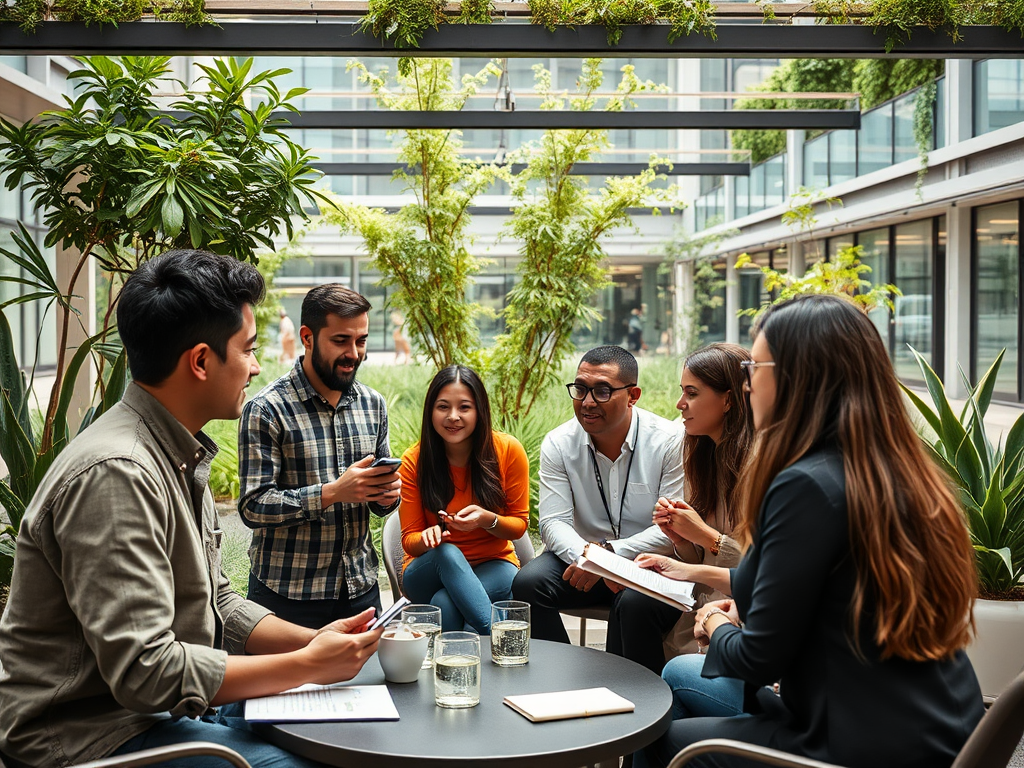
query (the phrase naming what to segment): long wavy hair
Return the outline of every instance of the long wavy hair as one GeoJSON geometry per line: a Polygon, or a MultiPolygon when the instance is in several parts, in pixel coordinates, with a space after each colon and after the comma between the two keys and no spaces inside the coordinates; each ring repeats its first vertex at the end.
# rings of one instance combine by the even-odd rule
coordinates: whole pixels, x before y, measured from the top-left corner
{"type": "Polygon", "coordinates": [[[773,357],[776,388],[775,405],[758,432],[736,496],[741,503],[741,517],[734,535],[744,546],[750,544],[763,499],[777,474],[816,446],[833,439],[842,451],[851,553],[857,571],[850,609],[854,648],[860,653],[861,619],[867,609],[874,620],[873,635],[883,658],[895,657],[916,661],[944,659],[968,643],[974,628],[971,611],[977,588],[974,556],[962,512],[946,477],[926,454],[908,416],[886,348],[868,316],[849,300],[837,296],[809,295],[775,305],[763,315],[754,334],[762,334],[773,357]]]}
{"type": "Polygon", "coordinates": [[[445,442],[433,427],[432,416],[434,407],[442,389],[449,384],[462,383],[471,391],[477,411],[477,423],[471,436],[472,446],[468,467],[471,485],[476,502],[485,509],[496,513],[504,509],[507,503],[493,440],[491,414],[487,392],[478,374],[470,368],[459,365],[450,365],[439,371],[430,383],[425,399],[421,426],[420,451],[417,473],[417,480],[424,508],[434,512],[446,508],[454,496],[455,491],[445,450],[445,442]]]}
{"type": "Polygon", "coordinates": [[[687,502],[705,519],[712,517],[721,504],[725,504],[728,523],[735,527],[736,519],[733,497],[740,471],[753,441],[753,424],[748,402],[743,389],[745,377],[739,362],[750,359],[749,352],[739,345],[727,343],[712,343],[694,352],[684,360],[683,366],[705,385],[720,395],[728,393],[730,408],[726,413],[721,436],[718,445],[707,435],[686,435],[684,442],[684,473],[687,485],[687,502]]]}

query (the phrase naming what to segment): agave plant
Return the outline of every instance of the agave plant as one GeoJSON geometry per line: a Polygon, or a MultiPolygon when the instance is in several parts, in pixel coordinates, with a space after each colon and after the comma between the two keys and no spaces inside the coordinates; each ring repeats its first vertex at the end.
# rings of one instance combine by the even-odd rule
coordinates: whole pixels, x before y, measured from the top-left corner
{"type": "Polygon", "coordinates": [[[916,393],[903,386],[904,391],[928,426],[922,438],[935,459],[957,486],[975,551],[982,596],[1006,599],[1019,586],[1024,572],[1024,415],[1017,419],[1004,439],[994,446],[985,432],[984,418],[992,397],[999,368],[1005,353],[1003,349],[975,387],[971,386],[963,370],[959,371],[968,392],[967,402],[958,417],[953,410],[941,381],[917,350],[912,350],[922,371],[934,408],[926,404],[916,393]]]}

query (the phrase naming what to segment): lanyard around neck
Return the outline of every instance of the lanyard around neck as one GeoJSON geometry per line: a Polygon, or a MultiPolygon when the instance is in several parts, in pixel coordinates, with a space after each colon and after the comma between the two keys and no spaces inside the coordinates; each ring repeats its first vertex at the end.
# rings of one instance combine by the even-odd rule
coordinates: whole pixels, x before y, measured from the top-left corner
{"type": "Polygon", "coordinates": [[[595,473],[597,485],[604,509],[612,531],[613,540],[617,540],[621,529],[621,525],[626,493],[628,487],[635,451],[631,450],[629,462],[628,461],[626,476],[622,494],[620,498],[618,525],[614,522],[606,496],[600,471],[595,452],[592,446],[588,445],[590,456],[595,473]]]}

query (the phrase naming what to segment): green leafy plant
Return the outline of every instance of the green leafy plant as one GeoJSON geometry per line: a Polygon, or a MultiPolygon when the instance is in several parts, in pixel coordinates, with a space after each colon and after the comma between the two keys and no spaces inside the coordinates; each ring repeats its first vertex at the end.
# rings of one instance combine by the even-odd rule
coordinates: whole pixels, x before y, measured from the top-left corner
{"type": "MultiPolygon", "coordinates": [[[[382,277],[382,283],[395,289],[389,302],[404,314],[411,342],[439,368],[454,363],[474,363],[479,366],[479,335],[473,319],[483,308],[464,299],[470,278],[480,270],[483,262],[471,253],[469,208],[474,198],[499,177],[500,169],[492,163],[463,159],[461,130],[405,130],[397,149],[399,160],[414,171],[400,170],[392,177],[416,198],[394,213],[338,200],[334,211],[326,212],[325,221],[360,235],[382,277]]],[[[457,110],[491,78],[501,73],[493,63],[488,63],[478,74],[464,76],[460,85],[453,83],[451,59],[409,59],[410,70],[398,73],[398,88],[392,89],[385,72],[375,74],[358,62],[349,66],[358,69],[360,80],[371,87],[382,106],[392,109],[457,110]]]]}
{"type": "Polygon", "coordinates": [[[608,43],[613,46],[621,40],[622,26],[633,24],[648,25],[658,23],[669,24],[668,39],[670,43],[682,36],[697,32],[716,40],[715,6],[711,0],[607,0],[602,2],[593,0],[529,0],[532,23],[544,26],[553,31],[557,26],[600,25],[605,26],[608,32],[608,43]]]}
{"type": "Polygon", "coordinates": [[[975,552],[982,597],[1001,599],[1024,599],[1024,588],[1019,584],[1024,573],[1024,415],[1017,419],[1001,444],[993,445],[985,431],[984,418],[991,401],[999,369],[1005,354],[1004,348],[975,386],[971,386],[963,370],[958,369],[969,396],[958,417],[949,401],[942,383],[921,354],[912,350],[918,362],[934,407],[928,406],[918,394],[903,385],[904,392],[922,418],[921,436],[931,455],[956,486],[965,514],[975,552]]]}
{"type": "Polygon", "coordinates": [[[0,0],[0,20],[10,20],[19,24],[24,31],[34,31],[39,23],[49,20],[85,22],[86,26],[110,24],[116,26],[122,22],[138,21],[148,12],[157,18],[193,25],[214,23],[212,17],[206,13],[204,0],[0,0]]]}
{"type": "Polygon", "coordinates": [[[55,383],[38,429],[30,421],[24,392],[28,391],[8,341],[0,386],[9,402],[0,446],[11,477],[0,483],[1,503],[12,521],[25,510],[45,470],[69,441],[76,414],[69,413],[78,373],[91,364],[98,373],[92,407],[84,414],[81,429],[121,398],[126,380],[125,360],[114,330],[115,284],[149,257],[169,247],[194,247],[256,262],[258,249],[273,248],[274,235],[295,233],[293,219],[309,219],[302,206],[324,198],[311,185],[320,175],[312,170],[308,153],[288,138],[271,114],[305,91],[299,88],[282,96],[272,81],[288,69],[251,75],[252,62],[231,59],[202,67],[202,95],[186,92],[173,106],[179,116],[163,118],[152,94],[167,83],[169,58],[93,58],[80,60],[84,67],[68,76],[79,82],[79,94],[62,110],[44,113],[38,121],[19,126],[0,118],[0,177],[9,189],[23,189],[43,216],[46,247],[62,244],[74,260],[67,285],[58,285],[33,238],[24,230],[15,236],[16,249],[1,253],[19,268],[14,275],[0,278],[19,285],[20,294],[6,304],[36,302],[60,309],[55,383]],[[73,322],[80,335],[88,335],[74,303],[79,279],[94,258],[110,280],[100,332],[73,348],[71,342],[73,322]],[[255,107],[245,107],[246,94],[257,94],[255,107]]]}
{"type": "MultiPolygon", "coordinates": [[[[651,157],[651,166],[635,177],[609,177],[597,194],[593,194],[584,178],[573,174],[574,164],[588,161],[609,144],[606,130],[547,130],[538,142],[528,143],[511,155],[511,162],[525,163],[525,168],[512,179],[511,196],[517,203],[503,233],[520,243],[519,280],[508,294],[503,315],[507,331],[497,337],[489,363],[498,409],[516,417],[529,411],[543,386],[573,348],[570,335],[578,323],[587,326],[600,315],[589,304],[594,293],[606,284],[603,241],[617,228],[633,226],[629,208],[673,202],[674,189],[655,189],[655,182],[660,178],[653,168],[659,159],[651,157]]],[[[595,93],[605,81],[600,59],[586,59],[578,83],[578,93],[569,100],[552,90],[551,73],[541,65],[534,66],[536,92],[543,97],[542,109],[590,110],[596,106],[595,93]]],[[[643,91],[659,90],[660,86],[637,79],[632,65],[623,66],[615,97],[606,101],[604,109],[617,112],[632,106],[631,95],[643,91]]]]}
{"type": "Polygon", "coordinates": [[[928,171],[928,157],[934,142],[934,110],[937,93],[937,85],[935,80],[929,80],[919,91],[915,98],[915,104],[913,120],[913,133],[918,151],[919,165],[915,188],[917,195],[921,199],[924,179],[928,171]]]}
{"type": "MultiPolygon", "coordinates": [[[[392,40],[396,48],[416,48],[427,29],[437,29],[439,25],[446,21],[445,10],[448,0],[369,0],[366,13],[363,17],[360,26],[362,31],[384,39],[392,40]]],[[[404,69],[408,64],[399,65],[404,69]]]]}

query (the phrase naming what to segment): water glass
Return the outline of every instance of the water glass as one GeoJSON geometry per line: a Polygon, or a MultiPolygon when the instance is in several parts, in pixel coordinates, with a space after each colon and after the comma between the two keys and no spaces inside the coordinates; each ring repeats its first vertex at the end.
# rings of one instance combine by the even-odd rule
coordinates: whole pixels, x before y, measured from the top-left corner
{"type": "Polygon", "coordinates": [[[526,665],[529,659],[530,621],[530,604],[522,601],[508,600],[493,603],[491,614],[491,656],[493,664],[509,667],[526,665]]]}
{"type": "Polygon", "coordinates": [[[436,639],[441,631],[441,609],[435,606],[426,604],[410,604],[403,609],[401,615],[401,622],[411,624],[413,629],[427,634],[429,639],[425,656],[420,669],[427,669],[432,666],[436,639]]]}
{"type": "Polygon", "coordinates": [[[442,632],[435,642],[434,673],[436,705],[443,708],[466,708],[478,705],[480,698],[480,676],[481,672],[479,635],[469,632],[442,632]]]}

